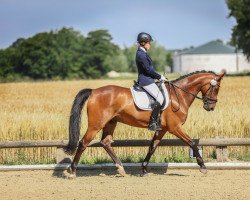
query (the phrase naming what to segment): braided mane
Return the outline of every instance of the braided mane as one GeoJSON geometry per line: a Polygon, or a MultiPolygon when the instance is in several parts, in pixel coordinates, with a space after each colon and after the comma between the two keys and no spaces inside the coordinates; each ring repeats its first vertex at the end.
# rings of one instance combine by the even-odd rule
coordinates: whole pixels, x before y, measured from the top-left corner
{"type": "Polygon", "coordinates": [[[215,75],[216,75],[216,73],[212,71],[201,70],[203,71],[198,71],[192,72],[188,74],[184,75],[180,77],[175,80],[171,81],[174,82],[176,82],[181,80],[192,75],[202,73],[211,73],[215,75]]]}

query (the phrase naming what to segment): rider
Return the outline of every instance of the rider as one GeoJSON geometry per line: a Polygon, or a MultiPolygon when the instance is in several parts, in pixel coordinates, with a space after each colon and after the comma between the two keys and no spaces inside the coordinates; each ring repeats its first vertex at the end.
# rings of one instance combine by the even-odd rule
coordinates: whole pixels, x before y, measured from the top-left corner
{"type": "Polygon", "coordinates": [[[153,131],[160,130],[161,130],[160,124],[158,122],[158,117],[160,112],[161,106],[163,103],[164,99],[162,94],[155,82],[154,79],[158,79],[159,80],[164,81],[167,79],[162,75],[158,74],[155,70],[152,64],[152,61],[150,57],[147,53],[147,52],[150,48],[150,44],[153,40],[150,34],[143,32],[142,32],[137,35],[138,49],[136,55],[136,63],[138,70],[138,82],[139,86],[143,87],[149,94],[155,98],[156,102],[154,103],[152,112],[150,118],[149,122],[148,129],[153,131]]]}

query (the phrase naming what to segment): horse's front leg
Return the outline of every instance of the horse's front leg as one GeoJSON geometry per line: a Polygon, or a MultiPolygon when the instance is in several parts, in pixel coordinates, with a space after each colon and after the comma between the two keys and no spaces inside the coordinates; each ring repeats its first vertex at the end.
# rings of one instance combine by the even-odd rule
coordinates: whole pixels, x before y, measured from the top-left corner
{"type": "Polygon", "coordinates": [[[155,151],[160,142],[162,138],[165,135],[166,131],[164,130],[160,130],[162,131],[156,131],[152,139],[151,143],[149,147],[149,150],[142,164],[142,170],[143,174],[142,174],[143,176],[147,175],[148,171],[147,166],[148,168],[149,161],[151,157],[155,151]]]}
{"type": "Polygon", "coordinates": [[[197,146],[192,140],[185,132],[183,128],[182,128],[181,125],[177,126],[174,130],[175,131],[171,131],[171,133],[178,137],[180,139],[187,144],[192,148],[197,161],[197,163],[200,167],[200,171],[205,174],[206,172],[207,174],[207,170],[203,160],[201,156],[200,155],[199,150],[197,146]]]}

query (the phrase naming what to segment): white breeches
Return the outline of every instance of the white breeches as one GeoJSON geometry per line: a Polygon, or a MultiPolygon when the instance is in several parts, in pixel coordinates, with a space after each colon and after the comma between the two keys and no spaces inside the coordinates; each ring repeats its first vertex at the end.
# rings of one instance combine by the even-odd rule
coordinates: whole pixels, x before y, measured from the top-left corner
{"type": "Polygon", "coordinates": [[[145,86],[142,87],[151,95],[156,99],[156,102],[157,100],[160,104],[161,105],[163,104],[164,98],[161,92],[158,87],[155,83],[152,83],[152,84],[145,86]]]}

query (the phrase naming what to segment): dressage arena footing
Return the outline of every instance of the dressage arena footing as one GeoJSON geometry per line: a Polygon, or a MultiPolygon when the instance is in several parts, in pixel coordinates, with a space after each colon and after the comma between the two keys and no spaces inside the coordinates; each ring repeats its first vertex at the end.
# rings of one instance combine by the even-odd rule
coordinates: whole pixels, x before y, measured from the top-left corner
{"type": "MultiPolygon", "coordinates": [[[[0,171],[10,171],[29,170],[66,170],[71,165],[69,164],[43,164],[39,165],[0,165],[0,171]]],[[[217,170],[230,169],[235,170],[235,169],[239,170],[243,170],[250,169],[250,162],[223,162],[219,163],[205,163],[206,167],[210,170],[217,170]]],[[[199,169],[199,166],[195,163],[150,163],[148,168],[155,169],[165,169],[163,168],[170,169],[199,169]]],[[[77,169],[84,170],[93,170],[97,169],[102,170],[116,169],[115,165],[112,163],[106,163],[104,164],[96,164],[90,165],[82,164],[78,165],[77,169]]],[[[141,163],[124,163],[123,165],[125,169],[127,168],[132,169],[137,168],[141,168],[141,163]]]]}

